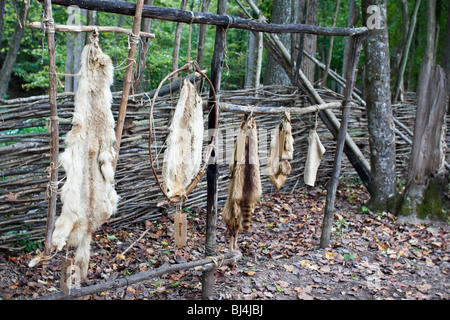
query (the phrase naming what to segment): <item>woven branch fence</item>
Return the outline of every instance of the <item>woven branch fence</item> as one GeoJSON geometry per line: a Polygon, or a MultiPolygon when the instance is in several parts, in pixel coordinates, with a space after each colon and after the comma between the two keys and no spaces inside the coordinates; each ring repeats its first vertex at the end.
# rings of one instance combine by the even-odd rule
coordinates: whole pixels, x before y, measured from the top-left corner
{"type": "MultiPolygon", "coordinates": [[[[47,205],[48,172],[50,155],[50,138],[46,128],[50,113],[48,98],[37,97],[20,100],[18,103],[0,106],[0,248],[12,250],[22,248],[30,241],[42,241],[45,236],[47,205]]],[[[148,140],[149,134],[149,95],[142,94],[129,99],[127,115],[116,174],[116,189],[121,198],[116,215],[108,221],[108,225],[115,226],[147,220],[157,220],[167,208],[157,207],[157,203],[165,200],[156,184],[149,162],[148,140]]],[[[307,106],[306,97],[293,87],[266,86],[257,90],[251,89],[221,92],[220,101],[240,105],[277,106],[296,108],[307,106]]],[[[281,192],[287,192],[304,188],[303,171],[308,147],[307,136],[315,121],[315,114],[292,115],[292,130],[294,139],[295,156],[291,163],[293,170],[281,192]]],[[[225,201],[228,187],[228,162],[225,155],[232,155],[234,144],[242,114],[221,111],[219,118],[219,200],[219,210],[225,201]]],[[[176,105],[176,96],[158,98],[154,110],[154,128],[152,146],[157,170],[161,171],[165,140],[170,116],[176,105]]],[[[265,172],[271,137],[270,133],[282,119],[282,115],[256,114],[256,119],[259,130],[260,161],[264,194],[275,192],[265,172]]],[[[335,145],[333,137],[319,119],[317,131],[326,149],[318,174],[316,186],[323,187],[327,182],[332,170],[335,145]]],[[[352,109],[348,132],[369,160],[369,143],[364,108],[360,106],[352,109]]],[[[65,135],[71,128],[71,119],[74,109],[73,94],[58,95],[58,115],[60,119],[60,152],[63,152],[65,135]]],[[[414,102],[394,106],[397,118],[404,124],[406,129],[398,128],[407,137],[407,129],[413,131],[415,111],[414,102]]],[[[404,177],[407,170],[411,146],[397,136],[397,168],[399,177],[404,177]]],[[[189,210],[206,205],[206,178],[203,178],[185,203],[189,210]]],[[[357,175],[345,157],[342,172],[344,179],[354,179],[357,175]]],[[[336,93],[328,90],[318,90],[325,102],[334,101],[343,98],[336,93]]],[[[121,94],[114,94],[113,114],[117,118],[121,94]]],[[[60,189],[64,183],[65,172],[59,168],[60,189]]],[[[58,216],[62,208],[58,197],[58,216]]],[[[205,128],[208,113],[205,109],[205,128]]],[[[338,118],[341,112],[335,111],[338,118]]]]}

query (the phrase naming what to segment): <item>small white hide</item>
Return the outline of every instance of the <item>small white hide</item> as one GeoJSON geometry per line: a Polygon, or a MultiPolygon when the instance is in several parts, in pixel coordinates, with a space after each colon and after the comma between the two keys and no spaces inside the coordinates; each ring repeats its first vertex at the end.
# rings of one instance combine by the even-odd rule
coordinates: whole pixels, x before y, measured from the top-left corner
{"type": "Polygon", "coordinates": [[[75,110],[72,122],[72,129],[67,134],[65,151],[60,155],[60,162],[66,173],[66,181],[61,190],[62,212],[55,224],[52,242],[53,247],[60,251],[66,244],[77,248],[75,262],[80,267],[82,279],[86,277],[90,255],[91,234],[104,223],[116,211],[119,198],[114,188],[114,177],[113,160],[115,156],[113,145],[115,141],[114,120],[111,110],[112,97],[110,87],[113,81],[113,67],[110,57],[104,54],[96,41],[94,42],[85,46],[82,53],[79,86],[75,96],[75,110]]]}
{"type": "Polygon", "coordinates": [[[309,144],[308,149],[307,159],[305,165],[304,180],[305,184],[310,186],[314,186],[316,180],[317,170],[320,165],[322,157],[325,151],[325,149],[320,140],[316,130],[310,130],[308,140],[309,144]]]}
{"type": "Polygon", "coordinates": [[[198,94],[195,87],[186,79],[180,93],[180,97],[177,104],[169,130],[169,134],[166,141],[167,148],[164,154],[164,159],[162,173],[162,184],[164,189],[169,197],[184,195],[187,187],[200,169],[202,158],[202,146],[204,129],[203,120],[202,99],[198,94]]]}

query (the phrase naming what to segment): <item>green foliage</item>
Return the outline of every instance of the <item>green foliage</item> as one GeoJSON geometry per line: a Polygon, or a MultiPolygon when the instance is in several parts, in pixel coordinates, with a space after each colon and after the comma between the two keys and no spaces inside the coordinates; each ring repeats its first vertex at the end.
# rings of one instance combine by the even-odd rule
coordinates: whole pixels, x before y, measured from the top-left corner
{"type": "MultiPolygon", "coordinates": [[[[32,94],[42,94],[48,90],[48,60],[46,40],[41,31],[26,28],[25,33],[13,72],[15,88],[32,94]]],[[[171,71],[174,38],[176,23],[167,21],[152,19],[152,31],[157,37],[150,42],[149,53],[147,57],[142,90],[148,91],[155,88],[163,77],[171,71]]],[[[227,50],[225,60],[228,69],[224,69],[222,87],[226,89],[236,89],[243,86],[247,38],[250,31],[230,29],[227,35],[227,50]]],[[[392,83],[395,83],[398,59],[404,33],[399,1],[388,1],[388,22],[391,57],[392,83]]],[[[405,80],[411,79],[409,86],[414,91],[424,52],[426,28],[426,4],[422,1],[417,22],[417,32],[409,58],[408,75],[405,80]]],[[[129,41],[127,36],[110,33],[100,35],[100,43],[104,51],[112,57],[115,66],[126,65],[129,41]]],[[[5,6],[0,53],[0,63],[4,59],[9,48],[9,43],[16,27],[17,18],[12,1],[7,1],[5,6]]],[[[98,24],[106,26],[120,26],[126,28],[132,28],[133,17],[107,13],[97,12],[98,24]]],[[[449,3],[445,1],[438,1],[437,16],[440,32],[437,54],[437,60],[440,64],[445,39],[443,35],[446,28],[446,20],[449,3]]],[[[65,73],[66,47],[67,35],[63,33],[56,33],[56,68],[58,73],[65,73]]],[[[335,5],[335,0],[319,0],[318,17],[318,25],[330,26],[335,5]]],[[[345,37],[335,37],[331,65],[331,69],[342,72],[345,37]]],[[[204,68],[209,70],[214,49],[215,27],[209,26],[207,32],[204,68]]],[[[180,52],[180,66],[187,62],[189,29],[187,24],[183,24],[180,52]]],[[[348,18],[348,1],[341,1],[336,27],[346,27],[348,18]]],[[[53,5],[53,15],[56,23],[65,24],[68,17],[68,9],[63,6],[53,5]]],[[[37,1],[32,1],[27,23],[31,21],[41,21],[42,4],[37,1]]],[[[318,36],[317,57],[323,62],[329,45],[329,37],[318,36]]],[[[258,6],[270,22],[273,0],[258,0],[258,6]]],[[[199,25],[192,25],[191,58],[195,59],[197,52],[197,41],[199,25]]],[[[227,14],[234,16],[243,16],[242,11],[235,1],[228,1],[227,14]]],[[[180,4],[179,0],[156,0],[153,5],[175,8],[179,8],[180,4]]],[[[115,70],[115,81],[114,90],[120,90],[125,68],[119,68],[115,70]]],[[[187,10],[200,11],[201,0],[190,0],[187,10]]],[[[212,0],[209,8],[209,12],[216,12],[217,0],[212,0]]],[[[364,68],[364,52],[362,52],[359,69],[361,75],[364,68]]],[[[362,76],[359,76],[357,85],[362,88],[362,76]]],[[[409,10],[412,11],[414,0],[409,0],[409,10]]],[[[361,0],[357,0],[357,4],[361,9],[361,0]]],[[[360,18],[358,26],[364,25],[360,18]]],[[[252,10],[243,2],[250,13],[252,10]]],[[[61,84],[65,77],[60,76],[61,84]]],[[[62,86],[58,86],[59,91],[63,90],[62,86]]],[[[267,58],[267,51],[263,56],[267,58]]]]}

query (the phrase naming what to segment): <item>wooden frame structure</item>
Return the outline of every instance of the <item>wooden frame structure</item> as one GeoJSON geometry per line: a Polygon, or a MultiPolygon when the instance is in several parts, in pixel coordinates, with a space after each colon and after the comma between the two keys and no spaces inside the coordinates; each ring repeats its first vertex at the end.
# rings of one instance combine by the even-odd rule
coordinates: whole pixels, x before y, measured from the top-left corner
{"type": "MultiPolygon", "coordinates": [[[[119,32],[128,34],[135,38],[139,33],[140,20],[144,17],[177,22],[216,25],[216,32],[214,52],[211,64],[211,86],[208,104],[211,109],[208,120],[208,129],[216,128],[220,109],[244,113],[248,112],[277,113],[285,110],[266,110],[256,107],[231,106],[220,103],[220,88],[227,28],[235,28],[267,33],[264,45],[283,67],[294,84],[307,94],[312,105],[301,113],[316,112],[337,139],[337,143],[332,176],[328,187],[327,200],[321,243],[322,248],[328,246],[332,222],[336,189],[339,179],[342,157],[342,153],[345,152],[358,173],[368,176],[369,167],[363,156],[352,148],[352,141],[347,132],[347,127],[355,79],[356,67],[363,41],[368,29],[364,27],[360,28],[330,28],[297,24],[272,24],[226,15],[227,0],[219,0],[217,14],[193,12],[160,7],[143,5],[143,0],[138,0],[136,4],[129,2],[105,0],[40,0],[44,3],[45,21],[45,31],[47,35],[50,68],[49,69],[51,120],[51,135],[50,186],[57,185],[58,175],[56,163],[58,162],[58,119],[56,97],[55,46],[54,31],[88,32],[93,30],[87,27],[70,30],[55,26],[52,15],[52,4],[67,6],[75,5],[85,9],[134,16],[133,31],[113,30],[103,27],[95,28],[99,32],[119,32]],[[345,84],[344,101],[325,104],[312,85],[298,68],[293,68],[292,58],[274,33],[306,33],[331,36],[348,36],[351,40],[351,52],[346,58],[348,67],[345,76],[345,84]],[[329,108],[342,108],[342,116],[340,124],[329,108]],[[211,105],[212,99],[217,94],[215,105],[211,105]]],[[[202,290],[202,297],[206,299],[212,295],[214,279],[214,270],[217,266],[216,239],[218,172],[217,162],[213,161],[207,167],[207,205],[205,251],[207,256],[205,259],[171,267],[164,267],[98,285],[74,290],[70,296],[62,293],[54,294],[40,299],[64,299],[73,298],[111,288],[121,287],[169,272],[203,265],[202,290]]],[[[119,116],[116,128],[117,144],[115,148],[118,155],[130,88],[133,64],[137,41],[132,41],[127,60],[129,63],[125,74],[119,116]]],[[[45,255],[50,256],[51,236],[55,219],[56,205],[56,192],[50,187],[47,224],[45,255]]],[[[223,263],[235,263],[240,257],[240,251],[233,251],[221,256],[223,263]]],[[[210,157],[215,158],[214,149],[210,157]]],[[[151,35],[139,34],[151,37],[151,35]]]]}

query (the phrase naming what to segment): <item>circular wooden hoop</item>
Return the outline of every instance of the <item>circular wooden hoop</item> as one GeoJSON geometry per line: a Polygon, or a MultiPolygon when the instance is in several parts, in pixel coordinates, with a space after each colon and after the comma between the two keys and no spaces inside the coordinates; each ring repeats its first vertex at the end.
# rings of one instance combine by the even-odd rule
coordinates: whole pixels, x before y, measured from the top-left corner
{"type": "MultiPolygon", "coordinates": [[[[218,129],[218,110],[217,99],[215,89],[212,83],[205,73],[201,71],[198,65],[195,61],[189,61],[182,67],[168,74],[159,84],[153,97],[150,108],[149,129],[149,140],[148,144],[151,168],[155,177],[156,183],[161,191],[168,200],[157,205],[160,206],[174,203],[183,202],[196,186],[205,173],[205,170],[211,156],[212,151],[214,148],[214,144],[218,129]],[[198,73],[209,83],[213,97],[213,101],[215,112],[215,116],[214,131],[208,146],[208,149],[204,163],[199,172],[195,175],[186,189],[186,194],[182,196],[178,196],[169,197],[162,186],[159,179],[153,164],[154,160],[153,159],[151,147],[152,135],[152,128],[153,108],[159,92],[165,81],[177,74],[184,71],[193,71],[198,73]]],[[[207,102],[210,102],[211,97],[209,97],[207,102]]],[[[194,81],[195,83],[195,76],[194,81]]]]}

